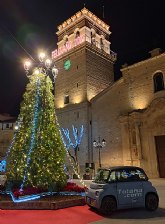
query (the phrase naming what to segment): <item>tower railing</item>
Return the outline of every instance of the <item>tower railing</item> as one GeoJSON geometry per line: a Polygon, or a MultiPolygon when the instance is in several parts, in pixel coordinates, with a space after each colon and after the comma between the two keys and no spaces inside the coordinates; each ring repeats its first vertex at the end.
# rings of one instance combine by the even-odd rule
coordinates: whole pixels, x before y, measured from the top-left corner
{"type": "Polygon", "coordinates": [[[103,46],[99,41],[95,40],[93,43],[92,40],[91,36],[90,36],[86,34],[85,37],[85,41],[89,43],[94,47],[95,47],[101,51],[102,51],[109,55],[111,60],[114,62],[117,60],[117,53],[116,53],[109,49],[109,47],[106,47],[103,43],[103,46]]]}

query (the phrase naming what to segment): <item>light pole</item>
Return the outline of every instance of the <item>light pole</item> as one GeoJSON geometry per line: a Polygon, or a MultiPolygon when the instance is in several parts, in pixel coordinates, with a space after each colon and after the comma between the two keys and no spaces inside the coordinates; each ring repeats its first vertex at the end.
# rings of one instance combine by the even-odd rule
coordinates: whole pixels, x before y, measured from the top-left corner
{"type": "MultiPolygon", "coordinates": [[[[34,72],[36,75],[40,73],[47,75],[49,75],[51,73],[53,76],[54,81],[58,74],[58,70],[51,60],[48,58],[47,58],[45,53],[44,52],[40,52],[38,56],[39,61],[37,62],[39,63],[35,62],[33,63],[35,66],[34,72]]],[[[29,72],[32,67],[32,62],[30,60],[26,60],[24,64],[24,67],[27,77],[31,76],[29,74],[29,72]]]]}
{"type": "Polygon", "coordinates": [[[100,150],[104,147],[106,146],[106,142],[103,138],[102,142],[100,141],[100,137],[98,137],[98,141],[94,140],[93,143],[93,147],[98,148],[99,152],[99,166],[101,169],[101,154],[100,150]]]}

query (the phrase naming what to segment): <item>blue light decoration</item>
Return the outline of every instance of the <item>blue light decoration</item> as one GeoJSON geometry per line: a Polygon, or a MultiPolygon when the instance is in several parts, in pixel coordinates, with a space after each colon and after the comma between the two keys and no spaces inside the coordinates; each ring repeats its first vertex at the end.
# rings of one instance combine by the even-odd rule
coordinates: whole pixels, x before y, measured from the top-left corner
{"type": "Polygon", "coordinates": [[[69,173],[66,165],[64,163],[64,170],[66,175],[68,175],[69,179],[71,179],[71,175],[69,173]]]}
{"type": "MultiPolygon", "coordinates": [[[[70,137],[69,129],[66,129],[62,128],[62,132],[60,130],[61,134],[62,140],[65,147],[67,156],[69,160],[74,172],[78,177],[78,178],[83,185],[83,186],[87,187],[82,179],[78,173],[71,159],[71,156],[69,152],[69,149],[72,148],[76,151],[77,149],[78,151],[78,145],[80,145],[84,133],[84,129],[83,124],[80,129],[80,133],[78,136],[78,129],[73,126],[75,125],[72,125],[73,134],[75,142],[73,143],[70,137]],[[64,138],[64,137],[64,135],[67,140],[67,143],[64,138]],[[63,132],[63,134],[61,133],[63,132]]],[[[70,176],[69,177],[71,180],[70,176]]],[[[67,172],[66,173],[67,175],[67,172]]]]}
{"type": "Polygon", "coordinates": [[[12,192],[7,193],[10,195],[14,203],[22,202],[26,202],[27,201],[39,199],[41,196],[41,195],[36,194],[38,195],[33,195],[25,196],[21,198],[16,199],[13,194],[12,192]]]}
{"type": "Polygon", "coordinates": [[[5,192],[9,195],[10,195],[14,203],[26,202],[27,201],[39,199],[39,198],[52,195],[64,195],[69,196],[69,195],[73,196],[74,195],[81,196],[85,196],[85,192],[77,193],[79,192],[45,192],[38,194],[31,195],[25,196],[23,196],[19,198],[15,198],[12,192],[5,192]]]}
{"type": "Polygon", "coordinates": [[[28,170],[28,166],[31,158],[31,154],[34,147],[35,140],[36,134],[37,125],[38,119],[40,98],[40,81],[38,78],[36,84],[37,85],[36,92],[35,101],[34,110],[34,114],[32,122],[31,137],[30,141],[30,145],[27,157],[25,168],[25,170],[24,174],[23,181],[20,187],[20,191],[22,191],[26,180],[27,180],[28,170]]]}
{"type": "Polygon", "coordinates": [[[2,160],[1,162],[0,160],[0,172],[5,172],[6,168],[6,160],[2,160]]]}
{"type": "Polygon", "coordinates": [[[83,125],[81,126],[80,131],[80,135],[78,135],[78,129],[72,125],[72,129],[75,142],[73,143],[70,137],[69,129],[66,129],[62,128],[62,131],[68,142],[67,144],[65,140],[64,139],[63,135],[62,134],[62,139],[64,144],[67,149],[71,148],[76,149],[77,146],[81,144],[79,143],[81,143],[84,131],[84,129],[83,125]]]}

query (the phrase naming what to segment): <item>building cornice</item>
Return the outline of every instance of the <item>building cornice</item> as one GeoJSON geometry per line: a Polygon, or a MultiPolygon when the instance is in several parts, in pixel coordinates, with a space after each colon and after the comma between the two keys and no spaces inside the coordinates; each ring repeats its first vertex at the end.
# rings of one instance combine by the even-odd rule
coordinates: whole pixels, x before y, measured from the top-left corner
{"type": "Polygon", "coordinates": [[[156,60],[162,58],[160,57],[165,57],[165,53],[162,53],[162,54],[149,58],[145,60],[141,61],[137,63],[135,63],[119,70],[122,72],[123,72],[129,69],[135,68],[139,66],[143,65],[149,62],[152,62],[156,60]]]}
{"type": "Polygon", "coordinates": [[[105,22],[100,19],[87,9],[85,7],[80,11],[78,12],[58,26],[58,30],[56,34],[59,35],[63,32],[65,32],[63,31],[70,28],[70,27],[75,25],[75,23],[78,23],[81,19],[85,18],[89,20],[91,22],[96,26],[103,30],[106,33],[110,35],[112,33],[109,30],[110,26],[105,23],[105,22]]]}
{"type": "Polygon", "coordinates": [[[82,48],[87,49],[92,52],[109,61],[114,63],[116,61],[117,57],[116,53],[112,51],[110,51],[110,54],[108,54],[95,46],[86,41],[77,46],[67,52],[66,52],[54,59],[55,62],[57,62],[64,58],[67,58],[74,53],[78,51],[82,50],[82,48]]]}

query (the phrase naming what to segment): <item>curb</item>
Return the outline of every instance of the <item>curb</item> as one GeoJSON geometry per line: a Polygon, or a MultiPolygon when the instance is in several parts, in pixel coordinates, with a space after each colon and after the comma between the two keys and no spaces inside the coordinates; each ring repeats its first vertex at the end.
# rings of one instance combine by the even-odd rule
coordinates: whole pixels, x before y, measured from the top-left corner
{"type": "Polygon", "coordinates": [[[65,200],[57,201],[42,201],[40,200],[36,201],[20,202],[15,203],[11,201],[0,201],[0,209],[7,210],[43,210],[55,210],[69,207],[76,206],[80,206],[85,205],[85,199],[83,196],[82,198],[74,199],[65,200]]]}

